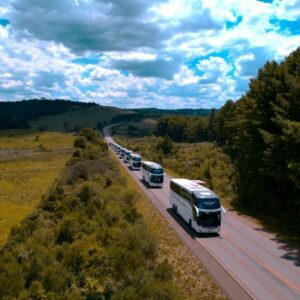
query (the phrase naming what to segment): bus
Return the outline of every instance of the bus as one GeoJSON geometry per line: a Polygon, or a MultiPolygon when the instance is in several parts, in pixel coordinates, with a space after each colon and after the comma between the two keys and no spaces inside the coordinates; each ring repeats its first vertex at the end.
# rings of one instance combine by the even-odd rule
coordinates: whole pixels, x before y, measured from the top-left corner
{"type": "Polygon", "coordinates": [[[132,152],[133,154],[133,151],[126,149],[125,148],[124,160],[125,162],[129,162],[129,157],[132,152]]]}
{"type": "Polygon", "coordinates": [[[170,189],[169,202],[174,212],[180,215],[189,225],[192,228],[199,233],[216,233],[220,231],[221,225],[221,206],[219,198],[214,192],[192,180],[184,179],[172,179],[170,182],[170,189]]]}
{"type": "Polygon", "coordinates": [[[124,159],[125,158],[125,154],[126,148],[121,147],[119,151],[119,157],[124,159]]]}
{"type": "Polygon", "coordinates": [[[129,159],[129,165],[130,169],[135,170],[140,170],[141,168],[142,160],[140,155],[135,153],[131,153],[133,154],[130,154],[129,159]]]}
{"type": "Polygon", "coordinates": [[[164,171],[162,166],[156,163],[148,161],[143,161],[142,164],[142,173],[143,181],[147,183],[149,187],[162,187],[164,179],[164,171]]]}

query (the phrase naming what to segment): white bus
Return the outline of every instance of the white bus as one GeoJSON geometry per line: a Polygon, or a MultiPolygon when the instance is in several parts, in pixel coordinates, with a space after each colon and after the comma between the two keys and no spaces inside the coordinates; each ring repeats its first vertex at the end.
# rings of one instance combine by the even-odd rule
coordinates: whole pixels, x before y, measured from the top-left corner
{"type": "Polygon", "coordinates": [[[221,225],[221,207],[219,198],[216,194],[207,188],[191,180],[185,179],[172,179],[170,182],[170,191],[169,202],[174,212],[179,214],[194,230],[200,233],[215,233],[220,231],[221,225]]]}
{"type": "Polygon", "coordinates": [[[142,173],[143,181],[147,183],[149,187],[162,187],[164,179],[164,171],[162,166],[156,163],[147,161],[143,161],[142,164],[142,173]]]}
{"type": "Polygon", "coordinates": [[[125,154],[126,148],[121,147],[119,151],[119,157],[124,159],[125,158],[125,154]]]}
{"type": "Polygon", "coordinates": [[[130,153],[129,160],[129,165],[130,169],[135,170],[140,170],[141,168],[142,160],[140,155],[138,154],[132,153],[131,155],[130,153]]]}
{"type": "Polygon", "coordinates": [[[129,162],[129,157],[132,152],[133,154],[133,151],[126,149],[125,148],[124,160],[125,162],[129,162]]]}

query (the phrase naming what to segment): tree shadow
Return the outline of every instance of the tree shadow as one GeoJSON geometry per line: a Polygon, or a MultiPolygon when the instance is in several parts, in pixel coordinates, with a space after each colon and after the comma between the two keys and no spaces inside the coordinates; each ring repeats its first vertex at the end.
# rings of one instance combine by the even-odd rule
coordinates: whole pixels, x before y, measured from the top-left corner
{"type": "Polygon", "coordinates": [[[146,189],[162,189],[162,187],[156,186],[158,187],[149,186],[143,179],[139,179],[140,181],[146,189]]]}
{"type": "Polygon", "coordinates": [[[257,226],[254,230],[259,232],[271,234],[275,237],[270,239],[278,244],[278,249],[286,252],[280,257],[293,263],[296,267],[300,267],[300,238],[299,229],[295,228],[294,224],[289,220],[281,220],[274,218],[267,217],[263,215],[260,215],[245,208],[241,207],[241,205],[235,205],[233,211],[235,211],[238,215],[242,216],[244,215],[252,217],[256,219],[261,223],[261,227],[257,226]]]}

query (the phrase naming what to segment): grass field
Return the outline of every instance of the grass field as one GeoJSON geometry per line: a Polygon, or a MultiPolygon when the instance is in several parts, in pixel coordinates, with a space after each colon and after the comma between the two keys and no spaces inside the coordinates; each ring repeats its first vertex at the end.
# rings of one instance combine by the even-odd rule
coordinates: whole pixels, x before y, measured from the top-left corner
{"type": "MultiPolygon", "coordinates": [[[[137,207],[138,211],[142,216],[147,226],[158,242],[158,260],[162,261],[166,258],[175,271],[174,280],[183,295],[184,299],[190,299],[194,300],[199,299],[226,299],[226,297],[219,287],[218,287],[205,269],[189,251],[166,221],[152,205],[144,194],[139,189],[137,185],[131,177],[127,173],[121,165],[120,166],[121,172],[127,180],[127,185],[138,194],[139,201],[137,201],[137,207]]],[[[111,156],[117,161],[118,161],[113,155],[111,156]]]]}
{"type": "Polygon", "coordinates": [[[123,136],[135,137],[136,136],[143,136],[151,134],[151,133],[155,126],[157,121],[156,121],[152,119],[144,119],[139,122],[129,122],[120,126],[113,128],[115,134],[123,136]]]}
{"type": "Polygon", "coordinates": [[[30,123],[31,128],[35,129],[39,129],[41,127],[47,128],[47,130],[60,131],[71,130],[78,126],[82,128],[85,127],[95,128],[98,122],[110,122],[113,117],[122,115],[130,113],[129,111],[125,111],[120,109],[111,107],[107,107],[95,106],[96,107],[82,108],[74,108],[64,114],[45,116],[35,120],[32,120],[30,123]]]}
{"type": "Polygon", "coordinates": [[[11,228],[19,223],[27,215],[31,212],[41,199],[42,195],[46,194],[50,187],[72,153],[73,136],[69,134],[49,132],[39,132],[20,130],[0,131],[0,246],[5,242],[11,228]]]}

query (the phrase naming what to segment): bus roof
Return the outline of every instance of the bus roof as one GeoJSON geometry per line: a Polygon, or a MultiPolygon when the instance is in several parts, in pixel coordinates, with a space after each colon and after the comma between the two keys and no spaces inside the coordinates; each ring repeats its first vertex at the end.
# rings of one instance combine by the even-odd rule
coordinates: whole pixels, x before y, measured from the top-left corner
{"type": "Polygon", "coordinates": [[[197,198],[211,198],[213,197],[218,198],[218,197],[214,192],[207,188],[197,183],[196,181],[187,179],[172,179],[173,182],[190,191],[194,193],[197,198]]]}
{"type": "Polygon", "coordinates": [[[143,161],[143,164],[145,164],[151,167],[152,168],[159,168],[163,169],[163,167],[159,164],[154,162],[148,161],[143,161]]]}
{"type": "Polygon", "coordinates": [[[141,158],[141,155],[140,155],[136,153],[131,153],[131,157],[134,157],[141,158]]]}

